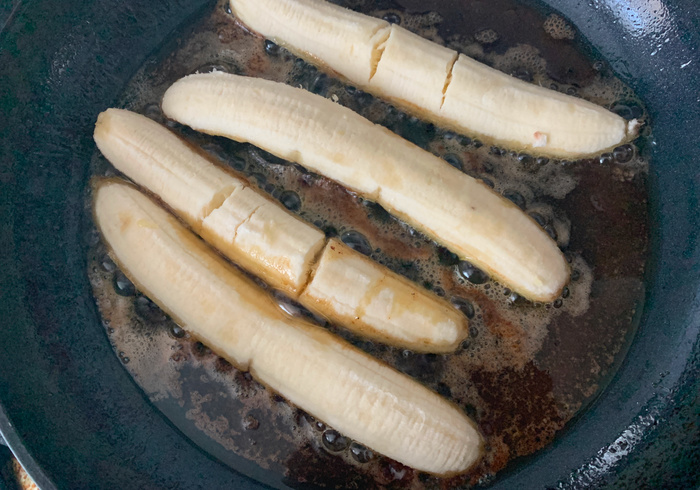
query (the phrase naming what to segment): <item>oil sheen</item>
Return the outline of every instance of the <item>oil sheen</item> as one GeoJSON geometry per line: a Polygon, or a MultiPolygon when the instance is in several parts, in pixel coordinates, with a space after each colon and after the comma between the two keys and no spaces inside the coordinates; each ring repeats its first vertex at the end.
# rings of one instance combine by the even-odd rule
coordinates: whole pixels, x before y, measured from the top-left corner
{"type": "MultiPolygon", "coordinates": [[[[151,400],[186,436],[228,466],[275,487],[376,488],[460,488],[491,482],[495,474],[513,467],[519,458],[543,449],[602,390],[625,354],[643,304],[647,233],[646,178],[648,166],[644,150],[650,128],[645,127],[639,140],[589,160],[563,161],[517,153],[428,124],[334,78],[238,24],[222,1],[196,21],[176,34],[135,75],[116,105],[147,115],[204,148],[218,164],[230,166],[303,219],[449,301],[470,318],[470,335],[455,353],[447,355],[420,354],[367,341],[317,317],[278,292],[270,291],[284,311],[320,324],[459,405],[476,422],[487,443],[483,460],[467,474],[445,480],[415,471],[359,445],[276,395],[193,339],[131,284],[110,260],[102,243],[90,250],[89,275],[98,307],[115,353],[151,400]],[[158,102],[169,85],[186,74],[216,70],[264,78],[304,88],[352,109],[440,157],[467,174],[481,179],[530,214],[559,245],[573,268],[572,280],[560,297],[550,304],[533,304],[521,298],[370,202],[321,177],[254,147],[200,134],[163,118],[158,102]]],[[[541,12],[510,0],[433,2],[434,11],[425,11],[421,1],[350,1],[343,5],[397,24],[519,78],[598,103],[629,119],[645,119],[644,107],[603,61],[591,57],[574,26],[553,12],[541,12]]],[[[97,153],[93,161],[93,175],[113,175],[117,172],[97,153]]]]}

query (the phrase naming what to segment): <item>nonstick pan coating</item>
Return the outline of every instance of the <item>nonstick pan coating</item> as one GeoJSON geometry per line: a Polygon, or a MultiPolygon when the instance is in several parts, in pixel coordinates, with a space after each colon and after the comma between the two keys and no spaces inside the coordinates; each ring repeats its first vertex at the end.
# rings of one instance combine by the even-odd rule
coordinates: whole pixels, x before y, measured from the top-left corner
{"type": "MultiPolygon", "coordinates": [[[[63,2],[36,0],[0,7],[0,304],[0,431],[42,488],[256,488],[260,486],[215,461],[186,439],[155,410],[114,356],[93,303],[85,272],[88,241],[84,202],[90,156],[94,150],[91,134],[96,114],[111,105],[135,71],[164,40],[175,36],[212,3],[198,0],[108,2],[104,0],[63,2]]],[[[699,289],[700,176],[696,159],[700,146],[700,54],[700,8],[691,0],[567,1],[548,2],[568,18],[646,103],[654,129],[649,184],[652,237],[646,304],[637,336],[618,374],[598,400],[549,447],[498,478],[493,488],[596,487],[697,487],[700,477],[700,400],[699,289]]]]}

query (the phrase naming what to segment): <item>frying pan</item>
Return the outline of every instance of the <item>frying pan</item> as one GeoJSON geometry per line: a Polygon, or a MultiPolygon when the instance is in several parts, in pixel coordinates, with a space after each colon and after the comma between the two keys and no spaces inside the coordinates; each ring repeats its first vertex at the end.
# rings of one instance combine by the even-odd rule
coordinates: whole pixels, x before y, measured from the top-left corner
{"type": "MultiPolygon", "coordinates": [[[[88,240],[84,202],[90,157],[94,149],[91,134],[96,114],[111,105],[137,68],[167,38],[172,38],[213,3],[205,0],[142,0],[6,1],[0,4],[0,344],[0,432],[41,488],[263,488],[213,459],[187,439],[151,405],[114,355],[96,312],[85,271],[88,240]]],[[[626,357],[609,386],[583,415],[571,423],[554,443],[499,476],[492,488],[676,487],[697,488],[700,483],[700,247],[700,171],[697,162],[700,140],[700,7],[692,0],[552,0],[549,5],[570,19],[590,43],[646,103],[654,131],[650,152],[649,200],[651,257],[646,278],[646,300],[639,329],[626,357]]]]}

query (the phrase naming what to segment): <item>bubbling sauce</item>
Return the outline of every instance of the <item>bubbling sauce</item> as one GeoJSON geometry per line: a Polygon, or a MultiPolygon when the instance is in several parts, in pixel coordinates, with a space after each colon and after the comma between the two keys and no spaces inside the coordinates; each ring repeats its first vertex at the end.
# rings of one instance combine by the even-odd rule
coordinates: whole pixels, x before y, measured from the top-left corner
{"type": "MultiPolygon", "coordinates": [[[[648,165],[642,154],[644,138],[589,160],[562,161],[518,153],[434,127],[332,77],[238,24],[223,1],[214,10],[155,54],[132,79],[118,105],[158,120],[208,152],[212,160],[233,168],[293,212],[362,253],[445,298],[470,319],[470,334],[455,353],[447,355],[421,354],[362,339],[318,317],[277,291],[269,291],[286,313],[318,323],[457,404],[477,423],[486,443],[483,460],[467,474],[445,479],[417,472],[368,449],[287,402],[195,340],[138,291],[110,259],[102,243],[90,250],[89,274],[95,298],[116,355],[162,413],[204,450],[237,470],[276,487],[370,488],[389,485],[393,488],[455,488],[488,483],[496,473],[550,443],[556,435],[606,384],[625,352],[635,328],[644,293],[643,277],[647,243],[646,176],[648,165]],[[559,298],[548,304],[532,304],[390,215],[386,210],[330,181],[254,147],[195,132],[163,117],[158,104],[165,90],[183,75],[214,70],[265,78],[304,88],[352,109],[444,159],[447,163],[486,183],[527,212],[560,245],[572,267],[572,279],[559,298]]],[[[555,13],[543,14],[507,0],[434,3],[435,11],[423,12],[419,3],[406,0],[401,7],[392,2],[347,2],[347,6],[402,26],[517,77],[609,107],[628,119],[645,116],[643,106],[603,62],[582,55],[575,28],[555,13]]],[[[99,153],[93,160],[94,175],[115,175],[115,171],[99,153]]]]}

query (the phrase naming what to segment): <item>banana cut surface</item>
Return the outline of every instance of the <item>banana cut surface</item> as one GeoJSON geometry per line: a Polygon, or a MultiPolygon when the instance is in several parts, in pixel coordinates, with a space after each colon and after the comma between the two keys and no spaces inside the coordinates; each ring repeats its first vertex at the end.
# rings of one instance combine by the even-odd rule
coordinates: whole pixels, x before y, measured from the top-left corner
{"type": "Polygon", "coordinates": [[[553,301],[569,279],[569,268],[563,255],[553,240],[529,217],[516,206],[480,182],[452,167],[442,160],[346,108],[314,94],[276,82],[221,73],[186,76],[171,86],[164,95],[162,105],[165,115],[200,131],[254,144],[282,158],[293,161],[330,178],[376,202],[417,229],[490,274],[522,296],[535,301],[553,301]]]}
{"type": "Polygon", "coordinates": [[[357,441],[402,463],[420,470],[442,475],[463,472],[475,463],[481,454],[482,440],[472,421],[456,407],[425,387],[320,328],[284,315],[276,306],[269,295],[227,263],[171,215],[133,187],[114,180],[101,181],[94,190],[95,220],[116,261],[140,289],[191,333],[240,369],[249,370],[253,376],[297,405],[357,441]]]}
{"type": "Polygon", "coordinates": [[[337,277],[327,273],[323,265],[331,249],[323,232],[294,215],[275,201],[248,186],[246,182],[212,163],[164,127],[145,117],[125,110],[110,109],[99,116],[94,137],[100,149],[116,167],[136,182],[157,195],[203,238],[232,261],[303,304],[307,308],[360,334],[391,344],[421,352],[452,352],[468,334],[468,322],[465,316],[445,301],[338,242],[332,246],[343,251],[344,262],[336,261],[337,277]],[[362,284],[354,283],[354,292],[343,277],[362,278],[370,275],[382,288],[362,289],[362,284]],[[309,292],[322,290],[335,299],[328,302],[309,292]],[[347,314],[345,308],[366,312],[359,316],[347,314]],[[399,305],[406,310],[397,312],[399,305]]]}
{"type": "Polygon", "coordinates": [[[434,123],[514,149],[532,153],[568,158],[598,153],[636,137],[637,121],[627,122],[620,116],[590,102],[522,81],[425,39],[394,24],[346,9],[321,0],[230,0],[232,11],[250,29],[283,45],[313,63],[330,69],[357,86],[394,103],[402,108],[434,123]]]}
{"type": "Polygon", "coordinates": [[[223,204],[204,219],[201,235],[204,239],[221,251],[236,264],[257,275],[268,283],[295,297],[304,289],[309,279],[309,275],[318,254],[325,243],[325,236],[321,231],[294,216],[275,202],[251,188],[247,187],[227,198],[223,204]]]}

